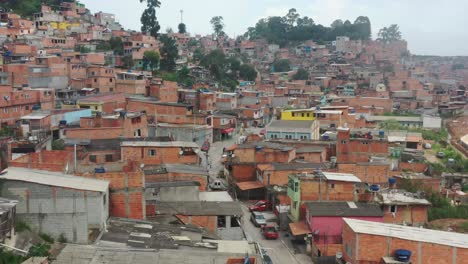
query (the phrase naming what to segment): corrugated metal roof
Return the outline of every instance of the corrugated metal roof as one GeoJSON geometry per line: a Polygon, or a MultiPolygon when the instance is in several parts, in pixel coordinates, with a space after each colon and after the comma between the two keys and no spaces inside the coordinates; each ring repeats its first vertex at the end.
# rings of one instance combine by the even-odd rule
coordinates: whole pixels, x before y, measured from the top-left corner
{"type": "Polygon", "coordinates": [[[197,144],[193,142],[186,142],[180,141],[164,142],[154,141],[150,142],[146,141],[136,141],[138,142],[130,141],[125,141],[121,143],[122,148],[123,147],[184,147],[199,148],[198,144],[197,144]]]}
{"type": "Polygon", "coordinates": [[[368,116],[365,118],[369,121],[382,121],[395,120],[401,122],[421,122],[423,121],[421,117],[400,116],[368,116]]]}
{"type": "Polygon", "coordinates": [[[359,220],[344,218],[345,223],[355,232],[358,233],[383,236],[388,237],[394,237],[400,239],[443,245],[462,248],[468,248],[468,235],[464,234],[434,230],[390,224],[381,223],[359,220]]]}
{"type": "Polygon", "coordinates": [[[380,217],[384,216],[379,204],[365,203],[343,202],[306,202],[305,204],[309,211],[309,216],[337,216],[344,217],[359,216],[380,217]]]}
{"type": "Polygon", "coordinates": [[[107,192],[109,185],[108,181],[92,179],[83,177],[68,175],[61,173],[28,169],[24,168],[9,167],[7,173],[0,176],[0,179],[6,180],[10,180],[27,182],[53,186],[73,189],[90,191],[103,192],[107,192]]]}
{"type": "Polygon", "coordinates": [[[327,180],[337,181],[354,182],[361,182],[361,180],[359,178],[352,174],[342,173],[338,173],[322,172],[322,173],[327,180]]]}

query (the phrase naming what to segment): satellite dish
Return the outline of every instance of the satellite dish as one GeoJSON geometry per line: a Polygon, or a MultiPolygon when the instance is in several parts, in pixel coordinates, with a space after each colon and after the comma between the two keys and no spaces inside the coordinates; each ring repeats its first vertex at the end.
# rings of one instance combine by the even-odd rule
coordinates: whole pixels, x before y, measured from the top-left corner
{"type": "Polygon", "coordinates": [[[184,153],[185,152],[181,151],[180,150],[179,155],[183,155],[184,153]]]}

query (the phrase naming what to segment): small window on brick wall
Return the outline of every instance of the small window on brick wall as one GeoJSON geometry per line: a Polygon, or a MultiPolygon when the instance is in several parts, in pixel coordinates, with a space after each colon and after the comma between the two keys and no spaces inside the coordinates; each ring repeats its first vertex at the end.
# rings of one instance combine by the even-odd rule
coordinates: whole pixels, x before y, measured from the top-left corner
{"type": "Polygon", "coordinates": [[[89,161],[95,163],[96,163],[97,160],[96,155],[90,155],[89,157],[89,161]]]}
{"type": "Polygon", "coordinates": [[[105,155],[105,158],[106,162],[112,162],[113,160],[113,155],[112,154],[109,154],[105,155]]]}
{"type": "Polygon", "coordinates": [[[148,156],[152,156],[150,157],[156,156],[156,150],[152,149],[151,148],[148,152],[148,156]]]}

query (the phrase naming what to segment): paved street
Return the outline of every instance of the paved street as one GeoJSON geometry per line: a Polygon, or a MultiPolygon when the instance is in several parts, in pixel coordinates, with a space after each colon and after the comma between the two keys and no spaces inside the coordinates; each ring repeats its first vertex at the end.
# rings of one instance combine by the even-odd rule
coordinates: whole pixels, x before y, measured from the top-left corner
{"type": "MultiPolygon", "coordinates": [[[[204,159],[202,163],[204,167],[208,167],[210,177],[210,181],[214,180],[214,179],[218,178],[219,172],[224,168],[221,160],[223,152],[223,148],[226,148],[236,143],[241,134],[235,134],[232,138],[227,140],[215,142],[211,145],[208,155],[208,165],[204,159]]],[[[247,135],[251,133],[260,133],[261,128],[247,128],[243,134],[243,135],[247,135]]]]}
{"type": "MultiPolygon", "coordinates": [[[[286,232],[280,232],[280,238],[276,240],[265,240],[260,232],[260,228],[255,227],[250,220],[250,213],[245,203],[242,206],[244,213],[244,217],[243,222],[244,230],[248,240],[258,242],[262,248],[264,248],[275,264],[279,263],[282,264],[299,264],[312,263],[311,258],[305,254],[300,253],[294,254],[295,249],[292,244],[289,237],[286,237],[286,232]]],[[[223,165],[221,161],[223,149],[235,144],[241,134],[235,134],[232,139],[215,142],[212,144],[208,154],[208,165],[206,160],[203,161],[203,165],[208,167],[210,178],[210,182],[218,178],[219,171],[223,170],[223,165]]],[[[247,128],[243,134],[247,135],[251,133],[258,133],[262,130],[259,128],[247,128]]]]}
{"type": "Polygon", "coordinates": [[[247,206],[243,205],[244,217],[244,221],[243,226],[248,240],[254,241],[259,243],[261,247],[265,249],[271,258],[273,263],[298,264],[312,263],[311,258],[304,254],[294,254],[294,249],[290,241],[290,237],[286,237],[286,232],[280,232],[280,237],[276,240],[265,240],[260,232],[260,228],[255,227],[250,220],[250,213],[247,208],[247,206]]]}

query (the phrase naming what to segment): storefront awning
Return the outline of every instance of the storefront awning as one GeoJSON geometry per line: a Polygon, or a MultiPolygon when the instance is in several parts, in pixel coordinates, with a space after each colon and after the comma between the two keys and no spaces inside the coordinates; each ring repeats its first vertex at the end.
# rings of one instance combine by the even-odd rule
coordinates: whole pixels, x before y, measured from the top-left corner
{"type": "Polygon", "coordinates": [[[222,129],[221,132],[223,134],[229,134],[233,132],[234,132],[234,128],[229,128],[225,129],[222,129]]]}
{"type": "Polygon", "coordinates": [[[264,188],[264,184],[258,181],[249,181],[247,182],[242,182],[236,183],[236,184],[241,191],[245,191],[248,190],[264,188]]]}
{"type": "Polygon", "coordinates": [[[305,222],[301,221],[300,222],[290,223],[289,225],[291,232],[293,236],[298,236],[308,234],[312,232],[309,229],[309,228],[305,222]]]}

